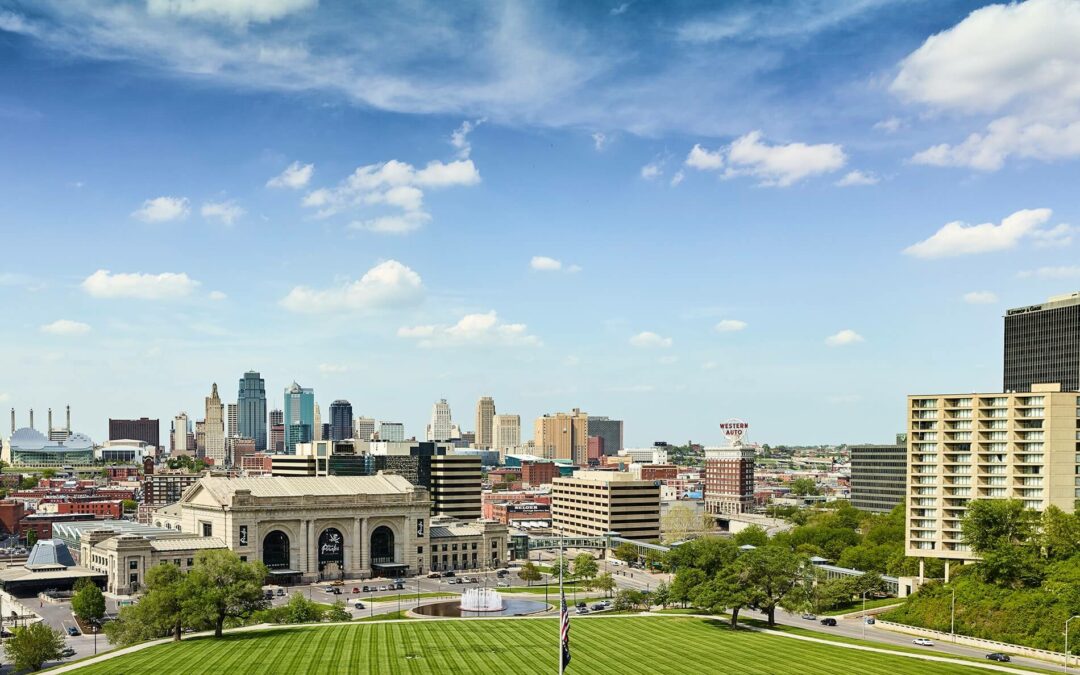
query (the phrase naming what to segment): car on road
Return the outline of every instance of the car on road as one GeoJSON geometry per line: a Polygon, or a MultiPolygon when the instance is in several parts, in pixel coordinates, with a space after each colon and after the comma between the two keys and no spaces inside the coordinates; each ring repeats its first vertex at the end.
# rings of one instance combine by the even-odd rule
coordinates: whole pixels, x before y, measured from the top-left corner
{"type": "Polygon", "coordinates": [[[61,650],[60,654],[61,658],[69,658],[75,656],[76,652],[73,648],[69,647],[65,647],[65,648],[61,650]]]}
{"type": "Polygon", "coordinates": [[[78,636],[81,634],[76,626],[70,626],[65,629],[69,636],[78,636]]]}
{"type": "Polygon", "coordinates": [[[405,583],[405,579],[401,578],[396,578],[391,581],[396,585],[397,584],[403,584],[405,583]]]}
{"type": "Polygon", "coordinates": [[[364,609],[365,607],[362,602],[357,602],[354,604],[354,608],[360,610],[364,609]]]}
{"type": "Polygon", "coordinates": [[[265,591],[264,595],[267,600],[271,600],[274,596],[274,592],[270,590],[266,590],[268,591],[265,591]]]}
{"type": "Polygon", "coordinates": [[[801,615],[803,619],[812,621],[817,620],[817,618],[815,614],[811,613],[805,613],[801,615]]]}
{"type": "Polygon", "coordinates": [[[874,617],[866,617],[864,621],[868,625],[873,625],[877,622],[876,621],[874,617]]]}
{"type": "Polygon", "coordinates": [[[363,593],[368,593],[372,591],[372,587],[368,586],[369,585],[365,585],[361,588],[363,593]]]}
{"type": "Polygon", "coordinates": [[[825,626],[834,627],[838,624],[835,618],[828,617],[821,620],[821,624],[825,626]]]}
{"type": "Polygon", "coordinates": [[[456,576],[455,572],[453,571],[447,571],[443,572],[442,576],[446,578],[452,578],[456,576]]]}
{"type": "Polygon", "coordinates": [[[577,607],[576,609],[576,613],[580,615],[588,614],[590,610],[586,607],[577,607]]]}
{"type": "Polygon", "coordinates": [[[331,594],[340,595],[342,594],[342,592],[341,588],[335,587],[330,590],[331,594]]]}
{"type": "Polygon", "coordinates": [[[917,638],[912,641],[913,645],[931,647],[935,644],[930,640],[926,638],[917,638]]]}
{"type": "Polygon", "coordinates": [[[287,594],[283,588],[278,588],[276,591],[275,595],[279,597],[283,597],[287,594]]]}
{"type": "Polygon", "coordinates": [[[1011,660],[1009,656],[1003,653],[996,652],[994,653],[990,653],[986,655],[986,659],[998,662],[1010,662],[1011,660]]]}
{"type": "Polygon", "coordinates": [[[334,587],[330,586],[325,586],[320,589],[327,593],[332,593],[334,587]]]}
{"type": "Polygon", "coordinates": [[[429,579],[435,579],[439,578],[443,575],[442,574],[438,572],[432,572],[427,575],[428,580],[429,579]]]}
{"type": "Polygon", "coordinates": [[[586,609],[587,607],[586,603],[582,601],[583,602],[578,602],[576,606],[578,610],[579,609],[586,609]]]}
{"type": "Polygon", "coordinates": [[[500,581],[497,583],[497,587],[506,588],[510,587],[509,583],[505,581],[500,581]]]}
{"type": "Polygon", "coordinates": [[[605,608],[610,607],[613,603],[609,600],[603,600],[601,603],[605,608]]]}
{"type": "Polygon", "coordinates": [[[595,603],[591,608],[592,611],[601,611],[607,608],[602,604],[604,603],[595,603]]]}

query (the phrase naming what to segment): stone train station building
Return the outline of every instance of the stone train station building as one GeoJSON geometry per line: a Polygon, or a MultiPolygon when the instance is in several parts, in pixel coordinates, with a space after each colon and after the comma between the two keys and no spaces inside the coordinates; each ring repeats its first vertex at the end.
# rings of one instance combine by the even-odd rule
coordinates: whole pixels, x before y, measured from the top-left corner
{"type": "Polygon", "coordinates": [[[361,477],[311,477],[203,478],[187,490],[179,502],[154,512],[154,524],[202,537],[215,537],[247,561],[262,560],[271,574],[270,581],[284,584],[333,579],[407,576],[424,573],[428,550],[431,500],[428,491],[394,474],[380,474],[361,477]]]}

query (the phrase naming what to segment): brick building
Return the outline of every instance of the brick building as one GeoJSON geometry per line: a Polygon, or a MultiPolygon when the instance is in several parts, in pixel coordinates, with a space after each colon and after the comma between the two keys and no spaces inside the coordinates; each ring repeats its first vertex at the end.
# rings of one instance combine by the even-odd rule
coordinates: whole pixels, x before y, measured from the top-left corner
{"type": "Polygon", "coordinates": [[[521,482],[524,487],[537,487],[543,485],[550,485],[555,478],[559,477],[560,473],[558,465],[552,462],[523,461],[521,469],[521,482]]]}

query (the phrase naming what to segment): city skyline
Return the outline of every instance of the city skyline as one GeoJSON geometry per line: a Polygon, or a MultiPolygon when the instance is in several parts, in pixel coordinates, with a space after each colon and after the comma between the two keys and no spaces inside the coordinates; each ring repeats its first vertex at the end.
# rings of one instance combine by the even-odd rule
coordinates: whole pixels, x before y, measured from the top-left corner
{"type": "Polygon", "coordinates": [[[389,45],[378,37],[391,17],[372,6],[362,22],[331,2],[267,3],[264,14],[243,9],[181,13],[178,4],[7,3],[0,16],[0,148],[10,160],[0,166],[3,230],[10,251],[0,281],[8,328],[0,339],[0,406],[21,411],[72,404],[77,428],[103,441],[109,418],[197,416],[212,382],[231,388],[248,367],[261,372],[272,409],[293,380],[313,388],[322,407],[346,398],[356,414],[404,422],[407,435],[422,438],[431,403],[445,396],[463,422],[483,394],[530,426],[536,416],[574,409],[627,421],[626,446],[692,440],[721,445],[720,421],[736,416],[751,422],[750,440],[773,443],[887,443],[905,423],[905,395],[912,391],[993,391],[1000,385],[1003,311],[1080,289],[1074,246],[1077,99],[1064,84],[1079,75],[1070,46],[1041,36],[1080,22],[1076,3],[1042,0],[1013,5],[942,1],[915,13],[904,2],[871,2],[663,7],[616,4],[565,9],[513,6],[439,10],[441,33],[429,8],[389,45]],[[372,40],[381,50],[335,38],[341,30],[372,40]],[[993,47],[1004,35],[1025,47],[1000,54],[993,47]],[[439,54],[439,77],[426,67],[439,54]]]}

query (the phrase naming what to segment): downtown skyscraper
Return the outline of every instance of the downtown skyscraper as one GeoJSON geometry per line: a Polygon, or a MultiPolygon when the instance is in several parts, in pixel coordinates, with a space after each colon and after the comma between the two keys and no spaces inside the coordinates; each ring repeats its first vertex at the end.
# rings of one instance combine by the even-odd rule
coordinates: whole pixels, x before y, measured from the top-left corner
{"type": "Polygon", "coordinates": [[[312,389],[302,387],[294,381],[285,391],[284,398],[284,448],[285,454],[296,454],[296,443],[304,443],[311,442],[315,437],[314,429],[315,419],[315,412],[314,393],[312,389]]]}
{"type": "Polygon", "coordinates": [[[475,433],[476,433],[475,447],[483,449],[490,449],[494,446],[493,425],[493,419],[496,413],[493,397],[485,396],[480,398],[477,404],[475,433]]]}
{"type": "Polygon", "coordinates": [[[338,399],[334,401],[330,407],[330,440],[335,441],[341,441],[353,438],[353,428],[352,407],[350,401],[338,399]]]}
{"type": "Polygon", "coordinates": [[[265,382],[258,371],[247,371],[239,381],[238,402],[238,433],[240,437],[254,439],[257,452],[267,450],[267,405],[265,387],[265,382]]]}

